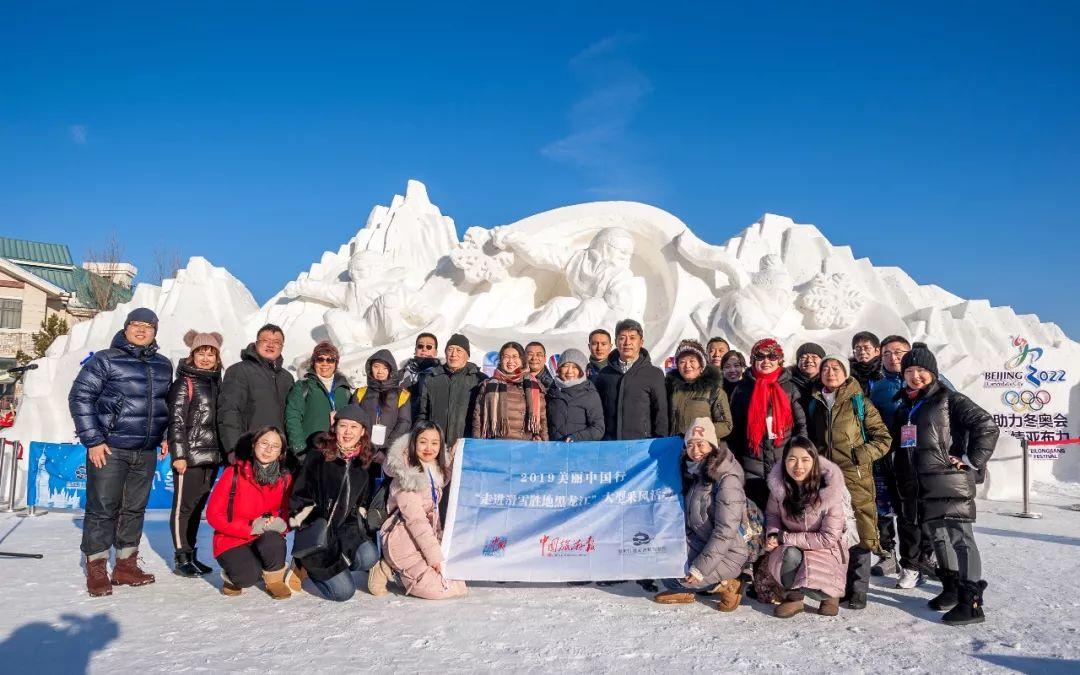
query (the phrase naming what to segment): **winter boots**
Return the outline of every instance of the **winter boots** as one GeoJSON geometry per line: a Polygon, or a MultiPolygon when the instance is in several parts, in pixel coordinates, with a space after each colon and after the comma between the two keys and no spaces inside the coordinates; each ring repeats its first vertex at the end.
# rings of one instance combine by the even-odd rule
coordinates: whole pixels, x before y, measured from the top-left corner
{"type": "Polygon", "coordinates": [[[199,561],[197,555],[197,548],[193,548],[191,554],[192,564],[204,575],[209,574],[213,571],[211,567],[199,561]]]}
{"type": "Polygon", "coordinates": [[[173,573],[179,576],[190,578],[196,578],[201,577],[203,573],[199,568],[195,566],[192,552],[178,551],[175,552],[173,573]]]}
{"type": "Polygon", "coordinates": [[[782,602],[774,607],[774,616],[783,619],[790,618],[804,611],[804,594],[800,591],[785,591],[782,602]]]}
{"type": "Polygon", "coordinates": [[[295,594],[302,593],[302,581],[308,577],[307,573],[305,569],[294,561],[287,577],[287,584],[290,590],[295,594]]]}
{"type": "Polygon", "coordinates": [[[945,624],[956,626],[980,623],[985,620],[983,608],[983,592],[987,586],[986,581],[971,581],[966,579],[959,582],[957,604],[943,616],[942,620],[945,624]]]}
{"type": "Polygon", "coordinates": [[[719,596],[717,603],[717,610],[724,612],[732,612],[736,610],[741,602],[742,596],[741,592],[742,588],[742,582],[738,579],[722,580],[714,590],[719,596]]]}
{"type": "Polygon", "coordinates": [[[124,557],[120,557],[121,551],[117,551],[117,557],[113,568],[111,580],[113,585],[121,585],[140,586],[154,583],[155,577],[141,569],[138,564],[138,550],[131,550],[130,554],[124,557]]]}
{"type": "Polygon", "coordinates": [[[232,582],[222,569],[221,578],[223,583],[222,590],[223,595],[230,597],[235,597],[241,595],[243,589],[232,582]]]}
{"type": "Polygon", "coordinates": [[[837,616],[839,611],[839,599],[832,597],[826,597],[821,600],[820,605],[818,610],[818,614],[824,616],[837,616]]]}
{"type": "Polygon", "coordinates": [[[959,600],[958,594],[959,588],[959,579],[958,572],[942,568],[937,568],[937,575],[941,581],[943,590],[939,595],[928,601],[928,606],[937,611],[946,611],[950,610],[956,606],[959,600]]]}
{"type": "Polygon", "coordinates": [[[292,594],[288,586],[284,580],[287,567],[283,567],[279,570],[275,571],[263,571],[262,575],[266,592],[272,598],[277,600],[290,598],[292,594]]]}
{"type": "Polygon", "coordinates": [[[660,604],[688,604],[693,602],[696,595],[692,592],[669,590],[665,590],[655,594],[654,601],[660,604]]]}
{"type": "Polygon", "coordinates": [[[107,567],[108,557],[103,557],[92,560],[87,557],[86,564],[86,577],[87,591],[91,597],[97,597],[112,595],[112,584],[110,580],[107,567]]]}
{"type": "Polygon", "coordinates": [[[390,579],[393,575],[393,571],[385,560],[380,559],[371,569],[368,573],[367,587],[370,594],[374,596],[382,596],[388,593],[387,587],[390,579]]]}

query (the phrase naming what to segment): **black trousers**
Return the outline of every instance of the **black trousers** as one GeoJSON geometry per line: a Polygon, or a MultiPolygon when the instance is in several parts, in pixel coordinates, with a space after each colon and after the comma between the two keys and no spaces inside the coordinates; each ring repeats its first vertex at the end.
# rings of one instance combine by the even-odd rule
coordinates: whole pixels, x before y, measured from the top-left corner
{"type": "Polygon", "coordinates": [[[200,521],[218,472],[216,464],[209,466],[188,466],[184,474],[173,471],[174,488],[170,524],[175,551],[189,553],[195,548],[200,521]]]}
{"type": "Polygon", "coordinates": [[[156,450],[130,450],[110,448],[112,454],[107,454],[105,466],[97,468],[87,458],[86,503],[83,525],[81,551],[89,557],[112,549],[138,548],[142,536],[146,505],[153,485],[156,467],[156,450]]]}
{"type": "Polygon", "coordinates": [[[264,533],[249,544],[232,548],[224,552],[216,558],[224,573],[233,584],[241,588],[252,587],[261,577],[263,571],[276,571],[284,568],[286,559],[286,543],[283,535],[273,531],[264,533]]]}

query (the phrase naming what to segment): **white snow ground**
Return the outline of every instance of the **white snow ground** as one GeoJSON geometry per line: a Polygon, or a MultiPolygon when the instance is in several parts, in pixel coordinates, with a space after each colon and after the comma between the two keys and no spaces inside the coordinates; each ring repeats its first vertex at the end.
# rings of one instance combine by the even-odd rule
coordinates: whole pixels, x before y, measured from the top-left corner
{"type": "MultiPolygon", "coordinates": [[[[148,518],[143,556],[158,583],[145,588],[118,588],[110,598],[88,598],[79,565],[80,513],[57,512],[31,519],[0,515],[0,550],[45,553],[43,560],[0,559],[0,673],[201,671],[323,672],[604,671],[636,672],[678,669],[863,672],[1080,672],[1080,596],[1076,592],[1080,555],[1080,513],[1063,507],[1080,501],[1080,485],[1041,486],[1040,520],[1021,520],[1004,515],[1019,510],[1016,503],[980,501],[976,530],[988,582],[986,624],[964,628],[945,627],[924,602],[938,591],[935,583],[907,591],[893,589],[890,582],[875,578],[869,608],[860,612],[844,610],[834,619],[806,613],[784,622],[770,616],[771,608],[746,601],[734,614],[723,614],[703,604],[675,607],[654,605],[635,583],[608,588],[480,584],[464,600],[436,603],[393,594],[379,599],[360,592],[349,603],[335,604],[308,595],[274,603],[258,589],[231,600],[219,595],[217,576],[191,581],[170,574],[171,546],[166,512],[154,512],[148,518]]],[[[210,531],[204,524],[201,542],[204,560],[210,562],[210,531]]]]}

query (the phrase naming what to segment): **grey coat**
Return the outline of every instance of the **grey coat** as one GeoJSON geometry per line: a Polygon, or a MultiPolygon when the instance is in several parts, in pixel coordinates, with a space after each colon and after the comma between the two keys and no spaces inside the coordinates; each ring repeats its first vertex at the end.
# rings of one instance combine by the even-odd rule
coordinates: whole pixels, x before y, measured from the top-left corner
{"type": "Polygon", "coordinates": [[[697,474],[684,474],[687,543],[690,567],[701,575],[704,584],[715,585],[721,581],[736,578],[750,558],[750,549],[743,537],[741,527],[746,516],[747,504],[743,486],[744,474],[739,463],[722,441],[721,448],[705,459],[697,474]]]}

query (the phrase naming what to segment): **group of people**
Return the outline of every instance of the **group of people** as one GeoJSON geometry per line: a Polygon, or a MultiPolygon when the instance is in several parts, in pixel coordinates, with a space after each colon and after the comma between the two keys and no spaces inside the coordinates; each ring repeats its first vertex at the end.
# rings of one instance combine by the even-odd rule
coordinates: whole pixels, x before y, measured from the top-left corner
{"type": "Polygon", "coordinates": [[[625,318],[612,333],[598,327],[588,337],[588,355],[575,348],[562,352],[552,373],[540,342],[503,344],[491,377],[470,361],[470,341],[460,333],[449,337],[439,358],[438,337],[424,332],[416,338],[414,356],[399,367],[391,352],[379,349],[366,362],[365,383],[357,388],[338,370],[340,354],[331,342],[318,342],[301,381],[283,368],[284,333],[277,325],[264,325],[236,363],[223,371],[221,334],[190,331],[183,338],[191,353],[175,368],[156,350],[157,318],[150,309],[133,310],[110,346],[87,359],[68,396],[77,434],[87,449],[87,500],[82,543],[89,594],[110,595],[113,585],[145,585],[155,579],[138,565],[138,547],[158,449],[171,455],[175,486],[171,519],[176,574],[192,578],[212,572],[197,556],[197,532],[204,509],[226,596],[261,583],[272,598],[286,598],[308,585],[328,600],[343,601],[355,595],[359,571],[370,594],[386,594],[392,581],[416,598],[443,599],[465,595],[465,583],[445,577],[440,544],[455,442],[463,437],[563,442],[684,437],[682,470],[688,556],[685,578],[663,580],[664,591],[645,581],[659,603],[680,605],[708,595],[723,612],[736,610],[744,595],[775,604],[774,614],[785,619],[806,610],[805,597],[815,598],[821,615],[866,607],[870,576],[898,574],[897,588],[910,588],[936,577],[943,589],[930,603],[950,625],[983,621],[981,564],[971,525],[975,519],[975,491],[999,435],[991,416],[948,384],[928,347],[899,336],[854,335],[851,355],[830,355],[813,342],[800,346],[790,366],[778,341],[761,338],[744,357],[722,338],[678,343],[669,373],[652,364],[640,322],[625,318]]]}

